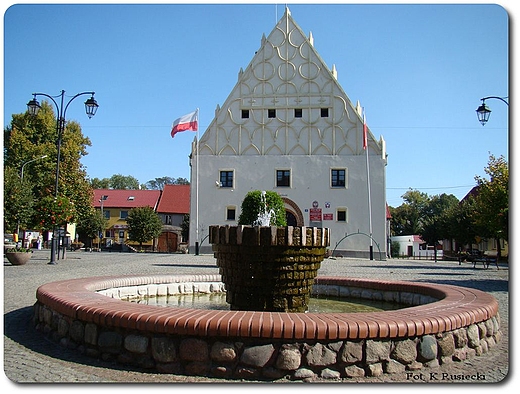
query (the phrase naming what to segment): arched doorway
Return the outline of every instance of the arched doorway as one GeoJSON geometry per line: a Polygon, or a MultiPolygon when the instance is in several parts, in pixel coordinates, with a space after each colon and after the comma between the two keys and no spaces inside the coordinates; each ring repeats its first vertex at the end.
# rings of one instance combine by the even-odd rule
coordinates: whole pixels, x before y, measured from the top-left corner
{"type": "Polygon", "coordinates": [[[293,201],[285,197],[282,197],[285,206],[287,223],[288,226],[304,226],[304,222],[303,215],[297,204],[293,201]]]}

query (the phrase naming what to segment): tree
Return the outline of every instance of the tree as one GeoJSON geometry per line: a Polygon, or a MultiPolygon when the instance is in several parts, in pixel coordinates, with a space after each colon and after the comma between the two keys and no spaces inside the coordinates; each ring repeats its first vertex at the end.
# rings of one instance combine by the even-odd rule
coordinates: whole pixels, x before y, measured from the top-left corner
{"type": "Polygon", "coordinates": [[[392,218],[391,229],[393,235],[406,235],[419,234],[422,228],[421,219],[423,213],[428,203],[429,197],[426,193],[422,193],[417,190],[410,189],[402,196],[404,203],[399,207],[391,209],[392,218]]]}
{"type": "Polygon", "coordinates": [[[159,236],[162,231],[162,223],[159,217],[153,209],[153,208],[147,206],[145,207],[137,207],[130,210],[127,219],[129,239],[132,241],[139,242],[141,250],[143,242],[147,242],[159,236]]]}
{"type": "Polygon", "coordinates": [[[109,187],[113,189],[122,190],[138,190],[140,187],[139,181],[135,177],[131,176],[126,176],[119,174],[115,174],[110,178],[109,183],[109,187]]]}
{"type": "Polygon", "coordinates": [[[457,206],[459,201],[454,195],[448,195],[444,193],[443,194],[430,197],[423,209],[421,216],[421,228],[419,233],[424,241],[429,245],[434,246],[434,260],[437,261],[437,245],[439,240],[446,238],[445,215],[451,208],[457,206]]]}
{"type": "Polygon", "coordinates": [[[474,242],[477,235],[476,228],[474,224],[474,213],[475,211],[472,199],[466,199],[461,201],[455,206],[449,207],[442,216],[442,220],[445,234],[443,238],[448,239],[454,239],[458,244],[463,245],[469,244],[470,245],[474,242]]]}
{"type": "Polygon", "coordinates": [[[180,185],[188,185],[189,181],[185,178],[181,178],[181,177],[175,179],[175,178],[165,176],[165,177],[156,178],[147,182],[145,185],[147,189],[158,190],[163,190],[165,185],[169,184],[180,185]]]}
{"type": "Polygon", "coordinates": [[[190,220],[190,216],[189,214],[185,214],[183,217],[183,220],[181,224],[181,234],[184,241],[185,242],[189,241],[189,232],[190,220]]]}
{"type": "Polygon", "coordinates": [[[109,189],[110,187],[110,179],[108,178],[98,179],[100,178],[92,178],[90,181],[90,183],[93,189],[109,189]]]}
{"type": "MultiPolygon", "coordinates": [[[[56,118],[51,105],[47,101],[43,101],[41,109],[35,118],[27,113],[12,115],[11,124],[4,129],[4,173],[9,168],[15,171],[19,171],[23,164],[39,156],[45,155],[49,156],[44,160],[33,161],[30,165],[30,171],[24,172],[24,181],[29,184],[35,201],[39,201],[48,196],[55,196],[55,175],[57,156],[57,139],[56,118]]],[[[88,213],[92,202],[92,188],[87,180],[86,171],[81,162],[81,157],[87,155],[86,148],[91,145],[90,140],[83,135],[79,124],[74,121],[68,121],[63,132],[60,153],[60,161],[58,187],[59,197],[66,198],[75,205],[75,216],[78,220],[88,213]]],[[[33,209],[31,222],[26,225],[37,227],[37,218],[33,209]]],[[[20,194],[17,198],[23,198],[20,194]]]]}
{"type": "Polygon", "coordinates": [[[77,231],[85,236],[91,240],[91,248],[92,246],[92,240],[99,236],[100,232],[104,232],[108,225],[108,220],[102,216],[101,211],[96,210],[92,209],[89,215],[84,218],[81,222],[77,223],[77,231]]]}
{"type": "Polygon", "coordinates": [[[21,228],[27,228],[32,219],[34,199],[30,183],[24,180],[23,183],[16,170],[10,167],[7,167],[4,172],[4,230],[14,233],[18,226],[21,228]]]}
{"type": "Polygon", "coordinates": [[[274,212],[270,219],[270,225],[279,226],[287,226],[284,202],[280,196],[275,191],[265,191],[265,202],[267,206],[264,206],[264,202],[262,199],[262,192],[258,190],[254,190],[247,193],[241,205],[241,213],[239,217],[238,225],[255,225],[261,213],[263,213],[265,208],[274,212]]]}
{"type": "Polygon", "coordinates": [[[508,241],[509,231],[509,173],[508,164],[503,156],[497,158],[490,154],[488,165],[484,170],[490,179],[478,176],[474,177],[477,183],[477,191],[473,197],[474,209],[475,209],[474,222],[478,229],[479,235],[488,238],[493,238],[497,240],[497,247],[500,254],[500,239],[508,241]]]}

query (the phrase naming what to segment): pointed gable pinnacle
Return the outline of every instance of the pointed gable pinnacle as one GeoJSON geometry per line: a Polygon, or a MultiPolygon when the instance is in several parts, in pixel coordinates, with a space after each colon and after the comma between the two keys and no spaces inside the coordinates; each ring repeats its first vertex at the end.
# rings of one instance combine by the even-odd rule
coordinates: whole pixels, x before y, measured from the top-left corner
{"type": "Polygon", "coordinates": [[[335,79],[337,80],[337,72],[335,64],[333,64],[332,70],[332,74],[335,79]]]}
{"type": "Polygon", "coordinates": [[[310,33],[309,31],[309,42],[311,46],[314,46],[314,39],[312,34],[312,30],[310,33]]]}
{"type": "Polygon", "coordinates": [[[357,113],[358,113],[361,118],[362,118],[362,108],[358,99],[356,106],[356,108],[355,108],[357,113]]]}

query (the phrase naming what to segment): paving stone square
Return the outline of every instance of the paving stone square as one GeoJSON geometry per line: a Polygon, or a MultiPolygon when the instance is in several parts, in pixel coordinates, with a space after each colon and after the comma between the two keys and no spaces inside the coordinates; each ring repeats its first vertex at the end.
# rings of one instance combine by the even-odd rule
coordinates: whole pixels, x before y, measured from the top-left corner
{"type": "MultiPolygon", "coordinates": [[[[10,381],[17,383],[185,383],[240,383],[244,382],[213,378],[193,377],[168,373],[159,374],[126,367],[81,354],[49,340],[33,328],[32,321],[36,290],[40,285],[59,280],[99,276],[163,274],[219,274],[213,255],[130,253],[87,252],[83,251],[67,252],[66,260],[59,260],[57,265],[47,265],[51,253],[46,250],[34,251],[30,261],[25,266],[12,266],[4,257],[4,374],[10,381]]],[[[347,258],[330,258],[323,261],[318,275],[343,276],[438,283],[475,288],[492,294],[499,301],[502,337],[501,341],[482,356],[475,356],[464,362],[453,362],[416,371],[405,371],[373,377],[357,377],[354,370],[350,378],[338,379],[320,377],[313,382],[326,382],[333,384],[366,383],[511,383],[512,377],[508,376],[511,358],[509,336],[509,267],[502,263],[498,270],[491,265],[488,269],[465,262],[391,259],[385,261],[347,258]]],[[[287,380],[279,380],[276,384],[297,384],[287,380]]],[[[140,346],[137,342],[127,346],[140,346]]]]}

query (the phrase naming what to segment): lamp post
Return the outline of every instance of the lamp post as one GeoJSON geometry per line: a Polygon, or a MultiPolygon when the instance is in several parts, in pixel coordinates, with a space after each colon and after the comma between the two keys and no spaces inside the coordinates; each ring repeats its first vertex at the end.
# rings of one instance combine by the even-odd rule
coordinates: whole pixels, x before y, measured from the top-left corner
{"type": "MultiPolygon", "coordinates": [[[[47,157],[47,155],[42,155],[42,156],[32,159],[24,163],[23,164],[21,168],[20,175],[20,179],[22,184],[23,184],[24,172],[24,168],[26,165],[35,161],[43,159],[47,157]]],[[[18,219],[17,225],[16,234],[17,238],[19,236],[20,226],[20,221],[18,219]]]]}
{"type": "MultiPolygon", "coordinates": [[[[102,194],[101,199],[99,199],[101,211],[101,215],[102,219],[104,219],[103,206],[104,201],[108,199],[108,195],[103,195],[102,194]]],[[[103,237],[104,228],[102,226],[99,238],[99,251],[101,251],[101,245],[103,237]]]]}
{"type": "Polygon", "coordinates": [[[43,159],[47,157],[47,155],[43,155],[39,157],[28,161],[23,164],[21,168],[21,182],[23,182],[24,173],[24,169],[25,165],[26,165],[30,163],[38,160],[43,159]]]}
{"type": "MultiPolygon", "coordinates": [[[[61,95],[53,96],[43,93],[33,93],[33,99],[28,102],[27,106],[29,114],[33,116],[37,115],[41,107],[36,97],[39,96],[44,96],[50,99],[55,105],[57,113],[57,133],[58,137],[57,142],[57,155],[55,181],[55,196],[57,199],[58,195],[59,170],[61,143],[62,135],[65,128],[65,118],[66,112],[71,102],[78,97],[84,95],[91,95],[91,97],[84,102],[87,116],[90,118],[95,115],[98,105],[94,97],[95,92],[84,92],[74,95],[64,106],[65,92],[63,89],[60,94],[61,95]],[[59,105],[55,99],[60,99],[60,104],[59,105]]],[[[56,226],[53,229],[53,236],[51,244],[51,255],[49,264],[53,265],[56,264],[56,226]]]]}
{"type": "Polygon", "coordinates": [[[485,104],[485,100],[490,99],[496,99],[500,100],[509,106],[509,104],[505,99],[509,97],[488,96],[481,99],[482,103],[476,110],[478,119],[483,126],[486,124],[489,118],[491,111],[487,105],[485,104]]]}

